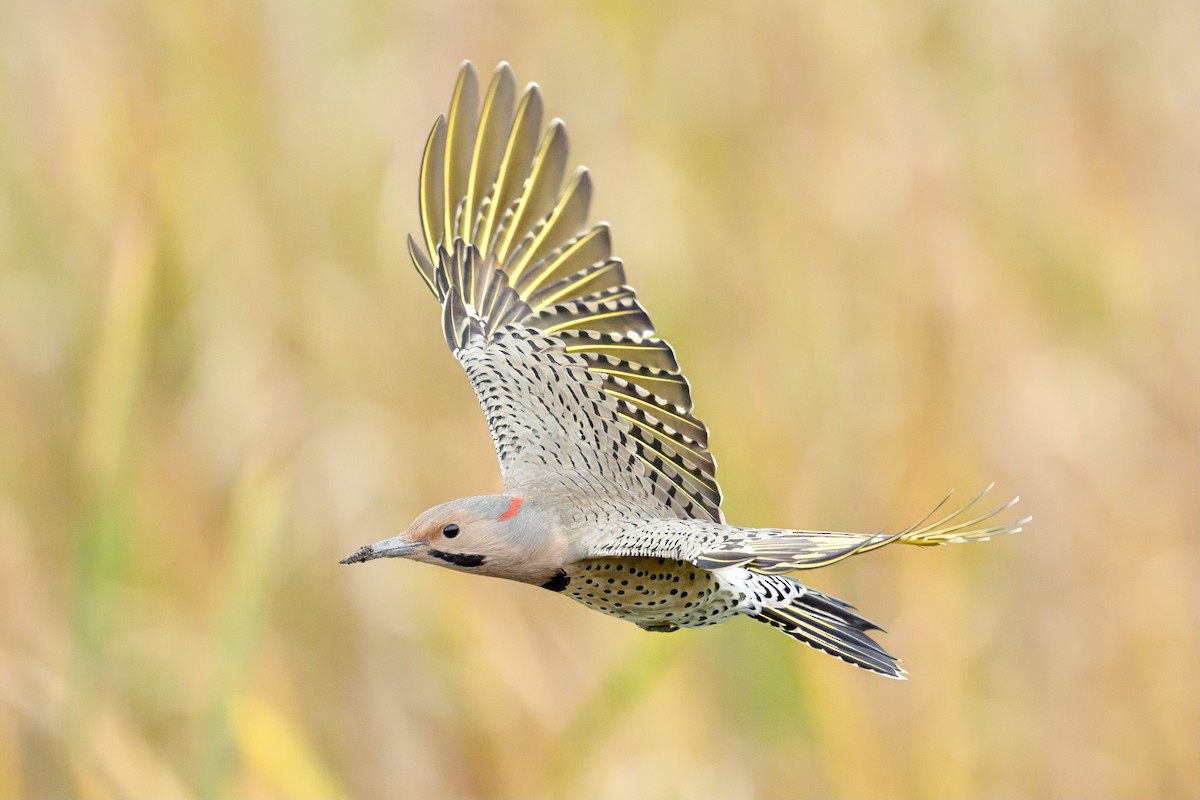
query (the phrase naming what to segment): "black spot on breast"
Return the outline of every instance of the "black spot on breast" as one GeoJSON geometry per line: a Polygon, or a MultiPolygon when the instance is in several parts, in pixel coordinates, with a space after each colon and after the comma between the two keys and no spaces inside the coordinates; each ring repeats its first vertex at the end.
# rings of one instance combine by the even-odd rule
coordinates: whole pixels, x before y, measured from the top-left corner
{"type": "Polygon", "coordinates": [[[431,556],[462,567],[477,567],[484,563],[486,557],[482,555],[459,553],[450,553],[434,549],[430,549],[426,552],[431,556]]]}
{"type": "Polygon", "coordinates": [[[570,582],[570,578],[564,570],[560,568],[549,580],[542,584],[543,588],[556,592],[562,592],[567,588],[570,582]]]}

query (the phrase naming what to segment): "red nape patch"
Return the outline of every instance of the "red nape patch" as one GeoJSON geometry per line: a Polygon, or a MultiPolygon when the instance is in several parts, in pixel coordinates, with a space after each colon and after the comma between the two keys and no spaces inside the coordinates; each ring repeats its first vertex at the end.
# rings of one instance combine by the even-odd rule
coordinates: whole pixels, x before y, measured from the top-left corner
{"type": "Polygon", "coordinates": [[[526,498],[522,497],[514,497],[508,508],[499,518],[500,521],[507,521],[516,515],[526,498]]]}

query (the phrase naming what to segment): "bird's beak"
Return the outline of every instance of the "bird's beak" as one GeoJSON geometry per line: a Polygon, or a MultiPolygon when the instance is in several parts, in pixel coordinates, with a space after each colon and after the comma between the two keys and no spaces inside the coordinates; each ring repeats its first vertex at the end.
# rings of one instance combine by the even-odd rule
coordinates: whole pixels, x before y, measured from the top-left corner
{"type": "Polygon", "coordinates": [[[409,539],[402,535],[374,543],[360,548],[338,562],[344,564],[358,563],[380,558],[408,557],[420,550],[422,545],[409,539]]]}

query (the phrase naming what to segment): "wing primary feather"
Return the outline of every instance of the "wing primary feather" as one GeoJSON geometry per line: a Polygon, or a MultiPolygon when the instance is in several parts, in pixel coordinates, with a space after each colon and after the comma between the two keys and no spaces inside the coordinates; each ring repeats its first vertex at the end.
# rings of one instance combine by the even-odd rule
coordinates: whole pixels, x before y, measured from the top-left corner
{"type": "Polygon", "coordinates": [[[466,219],[470,214],[457,213],[462,199],[466,197],[468,180],[472,159],[478,101],[478,76],[470,62],[463,62],[452,97],[448,121],[446,153],[444,162],[445,176],[445,232],[448,239],[458,236],[469,238],[462,228],[470,226],[466,219]]]}
{"type": "Polygon", "coordinates": [[[520,199],[513,205],[513,218],[505,224],[506,232],[494,251],[499,262],[505,266],[511,281],[519,280],[521,270],[509,268],[508,262],[510,253],[519,234],[547,213],[552,206],[565,172],[568,147],[565,127],[561,121],[555,118],[551,123],[541,141],[534,157],[520,199]]]}
{"type": "Polygon", "coordinates": [[[470,169],[466,197],[467,226],[464,235],[468,242],[483,246],[484,242],[475,238],[478,231],[481,208],[485,194],[493,186],[513,119],[516,90],[515,76],[507,62],[501,62],[496,69],[486,95],[480,117],[470,169]]]}
{"type": "Polygon", "coordinates": [[[419,211],[428,254],[434,254],[444,238],[445,222],[443,209],[446,202],[442,168],[445,159],[446,137],[446,121],[444,116],[439,115],[427,140],[421,164],[419,183],[419,211]]]}
{"type": "Polygon", "coordinates": [[[481,248],[490,254],[497,254],[495,243],[502,232],[502,222],[511,204],[515,202],[528,173],[531,160],[537,146],[537,139],[543,115],[543,103],[539,87],[535,84],[530,84],[521,97],[507,141],[486,215],[477,239],[481,248]]]}
{"type": "MultiPolygon", "coordinates": [[[[580,167],[568,183],[561,196],[542,222],[524,239],[507,266],[509,273],[517,280],[524,274],[528,266],[540,260],[563,240],[569,238],[585,225],[592,192],[591,181],[587,170],[580,167]]],[[[564,168],[566,156],[564,144],[563,162],[564,168]]]]}
{"type": "Polygon", "coordinates": [[[611,257],[611,235],[608,223],[598,223],[589,230],[564,244],[528,269],[514,285],[524,298],[528,299],[544,285],[581,271],[589,266],[608,261],[611,257]]]}

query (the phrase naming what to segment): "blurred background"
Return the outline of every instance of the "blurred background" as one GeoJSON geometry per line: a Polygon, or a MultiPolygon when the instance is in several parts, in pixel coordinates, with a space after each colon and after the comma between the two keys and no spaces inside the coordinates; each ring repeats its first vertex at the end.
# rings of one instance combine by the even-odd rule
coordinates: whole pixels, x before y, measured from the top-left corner
{"type": "Polygon", "coordinates": [[[1200,224],[1200,7],[1186,2],[779,3],[653,2],[175,2],[2,0],[0,25],[0,797],[479,798],[1179,798],[1200,793],[1200,224]],[[992,480],[1037,520],[1026,533],[984,545],[876,553],[805,577],[877,619],[913,679],[896,683],[856,670],[749,621],[655,637],[540,590],[404,563],[336,564],[352,548],[396,533],[428,505],[500,487],[491,442],[467,382],[441,340],[437,308],[409,266],[402,239],[417,227],[416,174],[425,137],[466,57],[486,76],[501,58],[544,88],[549,113],[567,120],[574,160],[594,170],[594,218],[612,221],[617,252],[689,375],[718,460],[731,522],[860,530],[899,529],[921,516],[950,488],[971,493],[992,480]]]}

